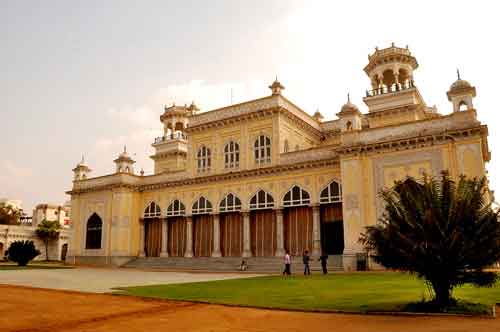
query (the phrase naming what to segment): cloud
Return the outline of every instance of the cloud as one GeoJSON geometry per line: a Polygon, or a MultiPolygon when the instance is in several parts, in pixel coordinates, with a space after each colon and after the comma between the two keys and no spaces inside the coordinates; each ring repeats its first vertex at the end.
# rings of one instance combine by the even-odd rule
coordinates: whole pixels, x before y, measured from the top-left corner
{"type": "Polygon", "coordinates": [[[0,173],[5,179],[20,178],[25,179],[33,176],[33,171],[31,168],[18,166],[17,164],[10,160],[4,160],[0,165],[0,173]]]}

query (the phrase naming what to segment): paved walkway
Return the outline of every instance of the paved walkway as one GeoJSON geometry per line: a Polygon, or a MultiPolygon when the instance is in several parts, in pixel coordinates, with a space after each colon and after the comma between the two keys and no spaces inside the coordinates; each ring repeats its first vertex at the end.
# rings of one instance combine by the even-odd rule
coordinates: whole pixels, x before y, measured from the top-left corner
{"type": "Polygon", "coordinates": [[[130,269],[81,268],[79,267],[70,269],[45,269],[19,270],[10,270],[0,271],[0,284],[6,284],[44,288],[100,293],[110,292],[114,287],[136,286],[145,285],[182,283],[229,279],[251,277],[258,276],[254,274],[220,273],[201,273],[145,271],[130,269]]]}

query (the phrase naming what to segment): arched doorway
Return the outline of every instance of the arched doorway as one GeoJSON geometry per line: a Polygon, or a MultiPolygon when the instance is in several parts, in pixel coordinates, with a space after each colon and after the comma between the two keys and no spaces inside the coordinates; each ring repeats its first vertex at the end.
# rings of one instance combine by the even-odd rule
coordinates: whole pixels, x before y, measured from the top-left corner
{"type": "Polygon", "coordinates": [[[61,261],[63,261],[63,263],[66,259],[68,248],[68,244],[64,244],[61,248],[61,261]]]}
{"type": "Polygon", "coordinates": [[[175,200],[167,207],[168,233],[168,253],[170,257],[183,257],[185,252],[186,246],[186,222],[184,217],[185,213],[185,205],[179,200],[175,200]]]}
{"type": "Polygon", "coordinates": [[[250,229],[251,247],[252,255],[256,257],[271,256],[275,256],[276,246],[276,220],[275,213],[272,209],[275,207],[274,200],[272,195],[260,189],[250,200],[250,229]]]}
{"type": "Polygon", "coordinates": [[[220,203],[219,207],[220,215],[220,234],[221,252],[222,256],[233,256],[240,257],[243,252],[243,221],[241,213],[241,200],[236,196],[230,193],[224,197],[220,203]]]}
{"type": "Polygon", "coordinates": [[[146,208],[144,212],[144,221],[145,225],[144,229],[145,233],[145,251],[146,257],[159,257],[161,250],[162,230],[161,221],[161,210],[158,204],[151,202],[146,208]]]}
{"type": "Polygon", "coordinates": [[[285,195],[283,201],[284,210],[283,213],[284,240],[285,249],[289,251],[292,256],[301,256],[305,250],[312,251],[313,219],[312,209],[310,206],[310,194],[298,186],[293,186],[285,195]]]}
{"type": "Polygon", "coordinates": [[[103,225],[102,220],[96,213],[93,213],[87,222],[86,229],[86,238],[85,245],[86,243],[85,249],[102,249],[102,229],[103,225]]]}
{"type": "Polygon", "coordinates": [[[328,255],[342,255],[344,248],[344,234],[343,225],[342,202],[342,194],[341,185],[334,181],[333,181],[320,192],[320,209],[321,241],[321,250],[328,255]]]}
{"type": "Polygon", "coordinates": [[[213,243],[213,217],[210,213],[212,212],[212,203],[204,197],[202,195],[193,205],[192,210],[193,218],[192,216],[193,228],[193,255],[196,257],[210,257],[212,253],[213,243]]]}

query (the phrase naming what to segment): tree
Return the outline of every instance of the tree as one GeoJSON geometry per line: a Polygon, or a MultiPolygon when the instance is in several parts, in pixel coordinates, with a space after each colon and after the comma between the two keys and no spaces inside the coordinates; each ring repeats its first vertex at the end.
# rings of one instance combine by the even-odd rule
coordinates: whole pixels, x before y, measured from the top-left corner
{"type": "Polygon", "coordinates": [[[37,236],[44,242],[46,256],[46,260],[49,261],[48,250],[48,246],[50,241],[58,238],[59,234],[60,227],[60,223],[57,221],[51,221],[44,219],[40,224],[39,222],[36,232],[37,236]]]}
{"type": "Polygon", "coordinates": [[[13,225],[18,225],[20,222],[21,211],[13,206],[2,202],[1,204],[0,202],[0,224],[13,225]]]}
{"type": "Polygon", "coordinates": [[[8,260],[15,262],[20,266],[26,266],[28,263],[30,261],[41,253],[35,247],[33,241],[15,241],[11,243],[8,249],[8,260]]]}
{"type": "Polygon", "coordinates": [[[392,188],[382,191],[381,196],[385,204],[385,210],[379,224],[367,228],[361,239],[367,249],[376,252],[375,261],[387,268],[408,271],[417,275],[431,285],[434,293],[433,303],[442,309],[457,302],[452,298],[453,287],[469,283],[479,286],[492,286],[499,277],[494,273],[483,270],[500,260],[500,232],[499,213],[492,210],[486,179],[468,179],[462,175],[456,184],[447,173],[443,172],[440,178],[432,178],[425,175],[421,182],[411,178],[396,182],[392,188]]]}

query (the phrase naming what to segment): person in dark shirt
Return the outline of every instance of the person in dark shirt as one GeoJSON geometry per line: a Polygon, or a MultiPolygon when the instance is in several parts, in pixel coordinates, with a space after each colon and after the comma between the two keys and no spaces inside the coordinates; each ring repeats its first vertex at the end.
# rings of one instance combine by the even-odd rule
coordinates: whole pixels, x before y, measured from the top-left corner
{"type": "Polygon", "coordinates": [[[309,250],[305,250],[304,254],[303,255],[304,273],[304,275],[310,275],[310,265],[309,267],[310,257],[308,251],[309,250]]]}
{"type": "Polygon", "coordinates": [[[326,253],[322,252],[322,253],[318,260],[319,261],[321,262],[321,266],[322,268],[323,274],[327,274],[328,273],[327,269],[327,265],[328,255],[326,253]]]}

